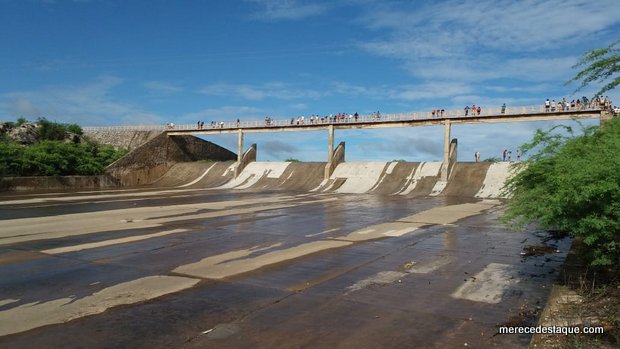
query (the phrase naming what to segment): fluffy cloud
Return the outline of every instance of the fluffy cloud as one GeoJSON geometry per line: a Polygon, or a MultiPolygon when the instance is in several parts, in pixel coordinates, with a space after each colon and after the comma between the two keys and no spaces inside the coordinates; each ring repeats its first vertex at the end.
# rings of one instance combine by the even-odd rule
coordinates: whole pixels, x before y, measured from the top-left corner
{"type": "MultiPolygon", "coordinates": [[[[620,21],[612,9],[617,5],[614,0],[602,0],[594,4],[585,0],[515,1],[467,0],[422,3],[384,2],[374,2],[368,5],[364,15],[357,22],[376,32],[378,39],[359,44],[361,48],[374,54],[400,60],[405,68],[414,76],[424,80],[437,79],[449,79],[469,83],[502,78],[519,79],[525,81],[547,81],[557,79],[561,84],[572,75],[571,67],[583,50],[583,43],[590,42],[595,34],[599,37],[620,21]]],[[[593,46],[602,46],[607,43],[600,43],[593,46]]]]}
{"type": "Polygon", "coordinates": [[[317,90],[300,88],[287,83],[279,82],[270,82],[259,85],[245,84],[239,84],[217,83],[205,86],[198,92],[208,95],[217,96],[236,97],[244,99],[256,101],[271,98],[287,100],[298,99],[317,99],[326,95],[326,93],[317,90]]]}
{"type": "Polygon", "coordinates": [[[0,95],[0,110],[4,115],[21,116],[32,119],[43,117],[63,122],[74,122],[85,126],[94,125],[108,125],[112,117],[116,123],[127,124],[146,124],[161,123],[162,118],[156,114],[150,113],[133,104],[119,101],[112,96],[112,90],[123,83],[122,79],[112,76],[103,76],[89,83],[66,87],[51,86],[40,90],[11,92],[0,95]]]}

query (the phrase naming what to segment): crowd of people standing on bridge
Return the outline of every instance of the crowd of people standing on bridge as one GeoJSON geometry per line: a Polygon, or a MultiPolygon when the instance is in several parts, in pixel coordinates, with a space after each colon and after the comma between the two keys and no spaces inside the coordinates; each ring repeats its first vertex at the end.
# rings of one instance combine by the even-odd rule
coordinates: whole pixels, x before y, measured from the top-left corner
{"type": "MultiPolygon", "coordinates": [[[[342,112],[342,113],[326,115],[327,116],[321,116],[312,114],[311,116],[307,118],[303,115],[295,118],[295,117],[290,119],[290,125],[309,125],[329,123],[334,123],[355,122],[359,121],[360,116],[357,112],[353,114],[342,112]]],[[[371,117],[373,121],[380,119],[380,112],[372,112],[371,117]]]]}
{"type": "Polygon", "coordinates": [[[467,106],[464,109],[464,114],[465,116],[469,116],[471,110],[471,116],[479,116],[481,113],[482,108],[473,104],[471,107],[467,106]]]}
{"type": "Polygon", "coordinates": [[[564,98],[556,102],[555,98],[551,100],[548,99],[544,102],[545,112],[553,112],[574,111],[590,109],[595,109],[612,110],[612,104],[611,100],[607,97],[598,96],[590,100],[585,96],[580,98],[574,99],[569,102],[564,98]]]}
{"type": "MultiPolygon", "coordinates": [[[[208,127],[212,129],[221,128],[225,127],[224,126],[224,122],[219,122],[219,123],[215,121],[211,121],[208,127]]],[[[197,129],[204,129],[204,121],[199,121],[201,120],[197,121],[197,129]]],[[[237,119],[238,121],[240,120],[238,119],[237,119]]]]}

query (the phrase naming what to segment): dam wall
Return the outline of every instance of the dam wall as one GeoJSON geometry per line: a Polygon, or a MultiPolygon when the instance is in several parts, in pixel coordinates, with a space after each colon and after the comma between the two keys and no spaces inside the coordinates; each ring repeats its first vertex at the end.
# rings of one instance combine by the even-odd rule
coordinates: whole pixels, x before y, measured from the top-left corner
{"type": "MultiPolygon", "coordinates": [[[[128,176],[146,176],[153,176],[150,186],[156,188],[187,188],[260,192],[269,191],[276,191],[321,194],[359,194],[398,195],[410,197],[436,196],[482,198],[501,198],[503,185],[512,173],[511,164],[507,162],[455,163],[448,183],[441,180],[441,162],[344,162],[337,166],[330,178],[323,180],[326,162],[250,162],[236,178],[234,174],[237,162],[230,161],[201,161],[164,163],[150,173],[144,173],[150,169],[139,169],[128,176]],[[155,170],[162,171],[159,175],[155,170]]],[[[34,177],[8,177],[0,178],[0,191],[53,190],[69,190],[126,187],[121,180],[110,175],[96,176],[34,177]]]]}
{"type": "Polygon", "coordinates": [[[132,151],[106,168],[106,173],[116,179],[123,186],[133,186],[150,184],[158,180],[171,169],[173,165],[180,162],[202,161],[235,161],[238,155],[213,143],[191,136],[174,136],[170,137],[162,133],[132,151]]]}
{"type": "Polygon", "coordinates": [[[130,151],[139,147],[162,133],[162,131],[114,131],[92,130],[84,130],[84,135],[97,143],[104,145],[110,145],[116,148],[121,148],[130,150],[130,151]]]}
{"type": "Polygon", "coordinates": [[[487,163],[454,163],[449,182],[441,181],[442,162],[345,162],[338,165],[329,179],[323,179],[325,166],[324,162],[306,163],[284,162],[250,162],[236,178],[232,176],[235,164],[228,165],[220,164],[215,165],[190,163],[180,163],[176,165],[158,181],[154,185],[177,185],[183,181],[187,182],[185,186],[218,190],[269,191],[288,191],[310,193],[401,195],[412,197],[437,196],[450,196],[484,198],[502,198],[501,188],[511,174],[511,167],[509,162],[487,163]],[[192,175],[197,177],[191,180],[192,175]]]}

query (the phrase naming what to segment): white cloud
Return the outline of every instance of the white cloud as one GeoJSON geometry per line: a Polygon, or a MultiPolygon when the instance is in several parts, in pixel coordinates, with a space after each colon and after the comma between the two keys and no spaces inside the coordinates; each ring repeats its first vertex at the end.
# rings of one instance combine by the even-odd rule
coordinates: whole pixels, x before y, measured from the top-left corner
{"type": "MultiPolygon", "coordinates": [[[[357,22],[376,32],[378,38],[361,44],[360,48],[377,55],[392,58],[402,62],[404,67],[415,77],[426,80],[433,79],[457,80],[464,82],[482,82],[486,80],[503,78],[518,79],[525,81],[546,81],[557,79],[561,84],[574,74],[571,69],[583,49],[570,51],[580,44],[587,43],[620,22],[616,12],[610,10],[617,6],[616,0],[602,0],[594,4],[584,0],[553,0],[542,2],[530,0],[521,1],[503,0],[499,1],[485,0],[453,1],[417,3],[408,4],[401,2],[379,2],[368,4],[364,14],[357,22]]],[[[592,43],[593,47],[603,46],[607,43],[592,43]]]]}
{"type": "Polygon", "coordinates": [[[318,4],[313,2],[300,0],[246,0],[246,2],[254,3],[259,7],[259,11],[254,14],[253,18],[266,21],[281,20],[296,20],[319,15],[325,12],[328,8],[328,4],[318,4]]]}
{"type": "Polygon", "coordinates": [[[198,92],[208,95],[232,97],[238,97],[244,99],[256,101],[271,98],[287,100],[298,99],[317,99],[326,95],[325,92],[309,89],[298,88],[286,83],[280,82],[269,82],[260,85],[244,84],[238,84],[218,83],[205,86],[198,92]]]}
{"type": "Polygon", "coordinates": [[[216,121],[230,121],[239,118],[243,120],[260,120],[264,111],[258,108],[246,106],[223,106],[216,108],[209,108],[194,112],[187,113],[180,116],[176,122],[192,123],[198,120],[207,122],[216,121]]]}
{"type": "Polygon", "coordinates": [[[120,78],[112,76],[103,76],[90,83],[67,87],[52,86],[38,90],[11,92],[0,95],[0,111],[4,114],[16,116],[22,116],[32,119],[43,117],[61,122],[74,122],[86,126],[92,125],[123,124],[145,124],[160,123],[162,119],[157,115],[145,111],[141,108],[130,103],[118,101],[111,94],[112,90],[124,82],[120,78]]]}
{"type": "Polygon", "coordinates": [[[167,95],[176,93],[181,91],[183,89],[173,84],[161,81],[148,81],[143,84],[143,88],[144,87],[152,93],[155,94],[167,95]]]}

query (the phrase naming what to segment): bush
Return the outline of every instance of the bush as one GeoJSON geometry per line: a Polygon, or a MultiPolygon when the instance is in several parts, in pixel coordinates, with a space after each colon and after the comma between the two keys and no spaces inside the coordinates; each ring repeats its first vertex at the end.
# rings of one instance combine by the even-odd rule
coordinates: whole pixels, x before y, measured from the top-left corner
{"type": "Polygon", "coordinates": [[[517,165],[522,170],[508,181],[504,189],[512,195],[507,205],[507,210],[503,219],[516,227],[521,227],[531,221],[537,221],[543,228],[562,231],[576,237],[581,237],[586,244],[591,247],[591,265],[604,266],[616,265],[620,260],[620,155],[620,117],[610,121],[602,128],[582,128],[582,135],[574,137],[572,128],[564,127],[565,134],[557,132],[557,127],[547,131],[538,130],[531,142],[523,146],[524,151],[535,151],[534,155],[527,160],[517,165]]]}
{"type": "Polygon", "coordinates": [[[39,140],[43,141],[47,140],[58,141],[64,140],[67,131],[67,127],[65,125],[54,122],[50,122],[45,118],[39,118],[37,122],[39,126],[37,130],[39,140]]]}
{"type": "Polygon", "coordinates": [[[79,125],[75,124],[70,124],[66,125],[66,130],[69,132],[79,135],[83,135],[83,131],[82,129],[79,125]]]}
{"type": "Polygon", "coordinates": [[[21,117],[16,120],[15,125],[19,127],[20,126],[28,122],[27,118],[21,117]]]}
{"type": "Polygon", "coordinates": [[[110,146],[100,146],[94,143],[80,144],[46,140],[27,147],[10,142],[0,144],[0,176],[45,176],[68,175],[95,175],[103,173],[106,166],[115,161],[126,154],[128,150],[116,150],[110,146]]]}

